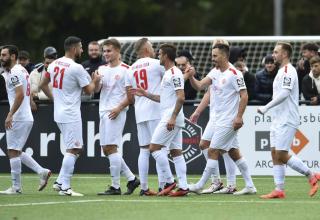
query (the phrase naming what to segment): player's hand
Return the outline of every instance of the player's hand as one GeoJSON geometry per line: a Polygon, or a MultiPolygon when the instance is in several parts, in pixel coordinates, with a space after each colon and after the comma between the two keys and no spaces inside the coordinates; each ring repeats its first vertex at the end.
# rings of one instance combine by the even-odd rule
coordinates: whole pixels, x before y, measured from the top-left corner
{"type": "Polygon", "coordinates": [[[97,70],[93,72],[91,76],[92,76],[92,80],[96,83],[100,81],[101,80],[101,76],[98,71],[99,70],[97,70]]]}
{"type": "Polygon", "coordinates": [[[194,67],[190,65],[188,65],[185,70],[184,73],[185,74],[189,77],[188,78],[191,76],[194,76],[196,72],[194,67]]]}
{"type": "Polygon", "coordinates": [[[8,113],[7,117],[5,121],[5,129],[9,130],[10,129],[12,128],[13,115],[12,117],[11,113],[8,113]]]}
{"type": "Polygon", "coordinates": [[[243,119],[239,117],[238,118],[237,116],[233,122],[233,127],[235,131],[239,129],[243,126],[243,119]]]}
{"type": "Polygon", "coordinates": [[[192,123],[197,124],[198,119],[200,115],[198,112],[194,112],[190,117],[189,119],[192,123]]]}
{"type": "Polygon", "coordinates": [[[35,112],[37,111],[37,107],[36,103],[32,100],[31,101],[31,109],[34,113],[35,112]]]}
{"type": "Polygon", "coordinates": [[[311,97],[311,99],[310,104],[315,105],[317,105],[318,101],[318,98],[316,97],[311,97]]]}
{"type": "Polygon", "coordinates": [[[117,117],[121,111],[122,110],[118,107],[117,107],[113,109],[112,109],[109,115],[108,114],[109,119],[113,120],[117,118],[117,117]]]}
{"type": "Polygon", "coordinates": [[[170,118],[170,119],[167,123],[167,130],[171,131],[174,130],[175,124],[176,124],[176,120],[172,118],[170,118]]]}
{"type": "Polygon", "coordinates": [[[146,97],[147,95],[147,91],[142,88],[139,86],[136,88],[130,88],[129,91],[132,95],[141,96],[139,97],[144,96],[146,97]]]}

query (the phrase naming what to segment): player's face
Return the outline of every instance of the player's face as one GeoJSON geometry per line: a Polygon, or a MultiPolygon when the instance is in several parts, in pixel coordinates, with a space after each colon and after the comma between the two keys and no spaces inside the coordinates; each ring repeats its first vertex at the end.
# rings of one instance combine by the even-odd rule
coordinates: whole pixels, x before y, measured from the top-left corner
{"type": "Polygon", "coordinates": [[[52,63],[54,60],[55,59],[45,58],[44,63],[44,67],[46,71],[50,63],[52,63]]]}
{"type": "Polygon", "coordinates": [[[89,44],[88,49],[88,54],[90,58],[95,59],[99,57],[100,55],[100,50],[99,45],[91,44],[89,44]]]}
{"type": "Polygon", "coordinates": [[[307,60],[311,59],[314,55],[314,52],[309,50],[302,50],[302,57],[306,59],[307,60]]]}
{"type": "Polygon", "coordinates": [[[218,48],[214,48],[213,50],[212,48],[212,59],[213,65],[217,68],[219,68],[220,67],[222,62],[223,62],[223,57],[224,57],[220,50],[218,48]]]}
{"type": "Polygon", "coordinates": [[[273,52],[272,56],[275,62],[276,63],[281,64],[284,57],[284,51],[282,49],[281,45],[276,45],[273,51],[273,52]]]}
{"type": "Polygon", "coordinates": [[[320,75],[320,63],[319,62],[317,63],[312,64],[311,69],[312,73],[315,78],[318,78],[320,75]]]}
{"type": "Polygon", "coordinates": [[[151,43],[151,42],[148,41],[146,44],[147,49],[149,52],[149,57],[154,58],[155,56],[155,52],[151,43]]]}
{"type": "Polygon", "coordinates": [[[165,61],[165,57],[166,57],[164,53],[163,55],[163,52],[160,48],[158,57],[160,61],[161,66],[162,65],[164,65],[165,61]]]}
{"type": "Polygon", "coordinates": [[[119,57],[120,51],[116,50],[112,45],[104,45],[103,48],[103,55],[105,58],[106,62],[111,63],[115,61],[120,58],[119,57]]]}
{"type": "Polygon", "coordinates": [[[183,73],[184,71],[189,63],[189,62],[186,57],[182,56],[180,57],[178,57],[175,59],[176,65],[183,73]]]}
{"type": "Polygon", "coordinates": [[[0,56],[1,66],[5,68],[10,67],[11,65],[11,58],[9,52],[9,50],[7,49],[2,49],[1,52],[0,56]]]}
{"type": "Polygon", "coordinates": [[[82,47],[82,43],[80,41],[75,47],[75,58],[78,59],[80,58],[83,51],[82,47]]]}

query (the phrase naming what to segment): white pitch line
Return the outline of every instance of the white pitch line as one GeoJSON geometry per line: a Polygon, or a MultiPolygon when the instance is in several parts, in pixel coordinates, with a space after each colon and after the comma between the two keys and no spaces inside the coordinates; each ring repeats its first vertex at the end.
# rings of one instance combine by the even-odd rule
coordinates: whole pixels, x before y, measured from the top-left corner
{"type": "Polygon", "coordinates": [[[32,206],[55,205],[63,204],[84,203],[108,202],[129,203],[164,203],[162,204],[168,203],[172,204],[174,203],[205,204],[229,204],[227,203],[233,204],[231,203],[238,204],[252,204],[250,203],[257,204],[255,203],[264,204],[285,204],[283,205],[292,204],[310,204],[319,205],[320,203],[318,200],[314,201],[296,200],[298,201],[274,200],[263,200],[259,201],[255,200],[249,200],[229,201],[223,200],[219,201],[209,200],[194,201],[188,200],[176,200],[172,199],[166,200],[124,200],[115,199],[115,200],[111,199],[109,200],[97,199],[95,200],[86,200],[64,201],[43,202],[33,203],[18,203],[4,204],[0,204],[0,207],[11,207],[32,206]]]}

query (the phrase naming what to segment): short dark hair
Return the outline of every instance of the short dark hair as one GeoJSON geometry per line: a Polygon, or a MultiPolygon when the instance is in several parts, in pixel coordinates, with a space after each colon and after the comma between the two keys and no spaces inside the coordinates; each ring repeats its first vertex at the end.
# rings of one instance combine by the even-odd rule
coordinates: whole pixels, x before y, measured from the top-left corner
{"type": "Polygon", "coordinates": [[[90,45],[99,45],[98,41],[92,41],[88,43],[88,47],[90,45]]]}
{"type": "Polygon", "coordinates": [[[174,62],[176,57],[176,47],[174,45],[170,44],[163,44],[161,45],[160,46],[161,51],[162,49],[163,54],[167,55],[167,56],[170,60],[174,62]]]}
{"type": "Polygon", "coordinates": [[[280,45],[283,51],[284,50],[287,52],[288,56],[288,58],[291,58],[293,49],[292,48],[291,44],[287,42],[277,42],[276,46],[277,45],[280,45]]]}
{"type": "Polygon", "coordinates": [[[134,50],[137,54],[145,44],[147,41],[148,43],[148,38],[143,38],[139,39],[139,40],[135,42],[134,46],[134,50]]]}
{"type": "Polygon", "coordinates": [[[17,60],[19,51],[17,46],[13,45],[6,45],[2,46],[1,50],[6,49],[8,49],[10,57],[12,55],[15,55],[15,59],[17,60]]]}
{"type": "Polygon", "coordinates": [[[219,44],[215,44],[213,47],[213,49],[219,49],[221,51],[228,57],[230,56],[230,47],[228,45],[224,44],[223,44],[217,43],[219,44]]]}
{"type": "Polygon", "coordinates": [[[307,43],[302,46],[302,50],[307,50],[311,51],[318,52],[319,46],[317,44],[313,43],[307,43]]]}
{"type": "Polygon", "coordinates": [[[111,45],[116,49],[120,50],[121,49],[121,45],[119,41],[117,39],[113,38],[105,40],[102,44],[103,46],[107,45],[111,45]]]}
{"type": "Polygon", "coordinates": [[[311,58],[309,62],[310,62],[310,65],[312,65],[316,63],[320,63],[320,57],[319,56],[315,56],[311,58]]]}
{"type": "Polygon", "coordinates": [[[74,36],[70,36],[66,38],[64,42],[64,49],[65,51],[69,51],[72,47],[81,42],[81,39],[78,37],[74,36]]]}

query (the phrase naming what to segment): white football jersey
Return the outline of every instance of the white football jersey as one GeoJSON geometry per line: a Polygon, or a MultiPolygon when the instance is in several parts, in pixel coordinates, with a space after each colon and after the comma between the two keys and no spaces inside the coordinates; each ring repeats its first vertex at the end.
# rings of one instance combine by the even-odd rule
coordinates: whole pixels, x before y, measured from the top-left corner
{"type": "Polygon", "coordinates": [[[246,87],[242,73],[234,68],[229,64],[229,68],[223,72],[218,69],[213,69],[209,72],[207,76],[212,80],[211,90],[210,90],[212,98],[210,98],[210,102],[212,102],[212,108],[215,111],[210,114],[214,114],[217,126],[228,127],[232,127],[233,122],[238,112],[240,97],[240,93],[239,95],[240,90],[246,89],[246,87]]]}
{"type": "MultiPolygon", "coordinates": [[[[121,64],[115,67],[111,67],[108,65],[99,66],[98,71],[101,76],[101,82],[102,86],[100,95],[99,112],[108,111],[112,110],[113,109],[119,105],[126,97],[125,79],[129,67],[126,63],[121,63],[121,64]]],[[[124,109],[127,110],[128,108],[124,109]]]]}
{"type": "MultiPolygon", "coordinates": [[[[175,107],[177,98],[176,91],[177,90],[184,90],[184,79],[181,70],[174,66],[166,71],[162,79],[161,85],[160,96],[161,122],[168,122],[171,117],[175,107]]],[[[184,118],[183,107],[182,107],[176,119],[176,126],[180,127],[184,127],[184,118]]]]}
{"type": "Polygon", "coordinates": [[[13,121],[33,121],[33,116],[31,111],[30,102],[30,86],[29,75],[27,71],[24,67],[19,64],[17,64],[13,66],[13,68],[8,72],[6,71],[2,73],[6,83],[6,89],[7,91],[10,108],[11,109],[15,100],[15,98],[16,94],[15,89],[20,86],[24,86],[23,87],[24,98],[20,106],[13,116],[13,121]]]}
{"type": "MultiPolygon", "coordinates": [[[[164,67],[160,65],[160,61],[152,58],[147,57],[143,58],[137,60],[130,68],[126,80],[126,86],[132,86],[133,88],[137,88],[137,85],[146,90],[150,93],[158,95],[160,94],[160,89],[161,81],[165,71],[164,67]]],[[[140,123],[140,122],[152,120],[156,120],[161,118],[160,113],[160,104],[149,99],[144,97],[135,96],[135,111],[136,123],[140,123]]]]}
{"type": "Polygon", "coordinates": [[[297,128],[299,124],[299,113],[298,109],[299,105],[299,90],[297,73],[295,68],[290,63],[279,69],[273,83],[273,98],[277,97],[282,89],[290,89],[290,95],[283,102],[271,109],[271,111],[273,114],[273,124],[278,124],[282,125],[285,124],[297,128]]]}
{"type": "Polygon", "coordinates": [[[85,70],[82,65],[78,64],[71,59],[66,57],[61,57],[50,64],[47,71],[46,77],[50,78],[53,87],[52,92],[54,99],[54,120],[59,123],[65,123],[76,122],[81,120],[81,113],[80,109],[82,88],[90,84],[91,79],[89,75],[85,70]]]}

